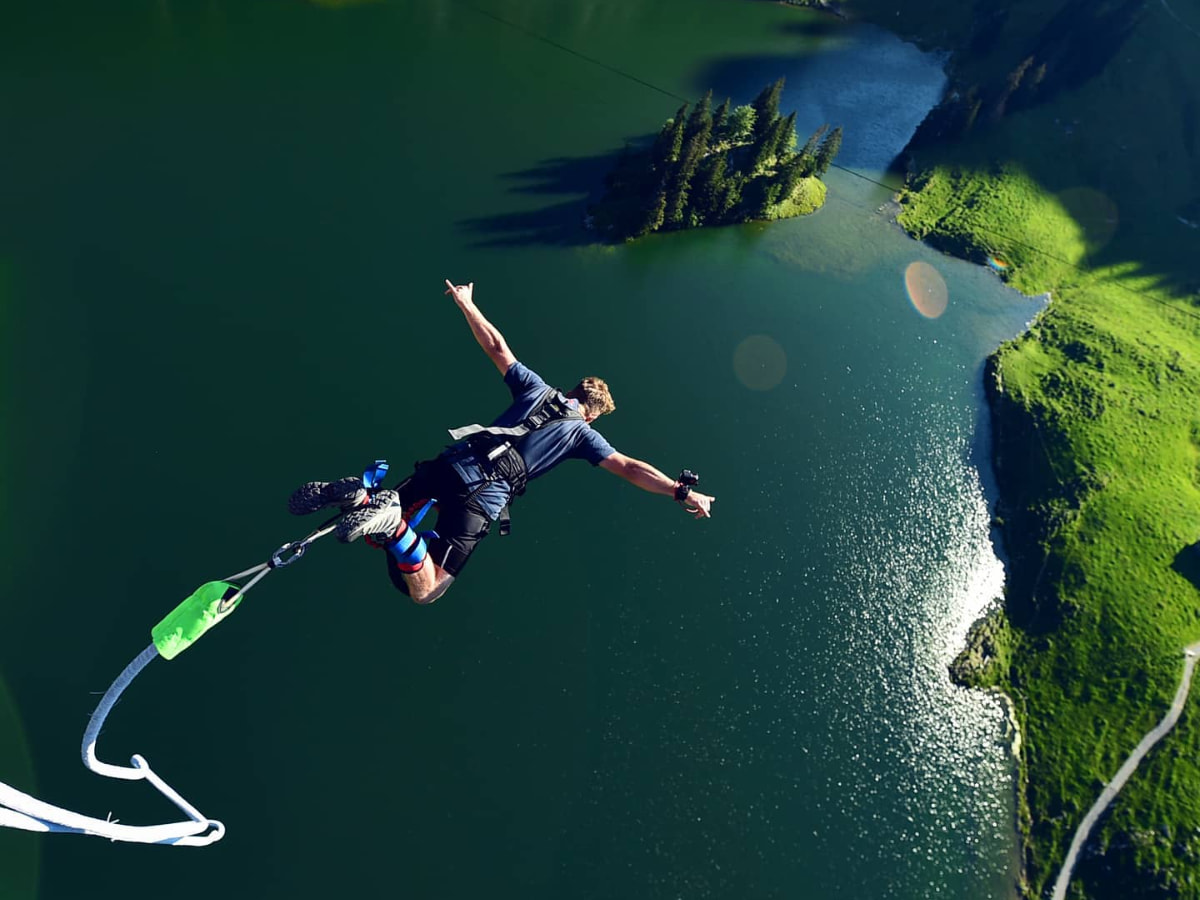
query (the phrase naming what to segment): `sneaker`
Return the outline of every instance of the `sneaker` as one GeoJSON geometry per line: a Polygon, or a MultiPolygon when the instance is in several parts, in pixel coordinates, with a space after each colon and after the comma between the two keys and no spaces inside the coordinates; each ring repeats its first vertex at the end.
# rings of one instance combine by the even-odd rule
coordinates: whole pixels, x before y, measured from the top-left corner
{"type": "Polygon", "coordinates": [[[289,512],[296,515],[305,515],[327,507],[337,506],[347,511],[361,505],[366,501],[368,495],[363,485],[361,476],[350,476],[333,482],[309,482],[294,491],[288,501],[289,512]]]}
{"type": "Polygon", "coordinates": [[[368,504],[347,512],[338,523],[335,533],[337,540],[348,543],[368,535],[372,543],[382,546],[392,540],[405,521],[398,493],[393,490],[384,490],[377,493],[368,504]]]}

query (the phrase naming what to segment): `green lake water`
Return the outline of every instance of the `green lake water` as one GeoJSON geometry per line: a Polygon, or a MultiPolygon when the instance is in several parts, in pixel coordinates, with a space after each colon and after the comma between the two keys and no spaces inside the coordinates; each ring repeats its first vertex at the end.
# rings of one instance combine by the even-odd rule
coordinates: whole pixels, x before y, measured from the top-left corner
{"type": "Polygon", "coordinates": [[[672,473],[688,465],[717,500],[712,521],[694,523],[671,504],[574,462],[535,484],[515,509],[512,536],[488,538],[454,589],[433,607],[418,608],[390,589],[374,551],[327,542],[256,588],[236,616],[177,661],[154,663],[112,715],[99,749],[113,763],[140,752],[201,811],[226,822],[226,839],[205,850],[128,846],[79,837],[0,833],[0,897],[579,898],[1011,898],[1014,873],[1013,784],[998,701],[951,687],[945,667],[1004,577],[989,538],[982,360],[1037,311],[989,274],[912,242],[889,220],[889,191],[841,170],[828,173],[829,204],[809,219],[661,236],[619,248],[597,245],[579,228],[588,196],[623,143],[651,135],[685,98],[708,89],[743,103],[780,74],[803,136],[825,121],[846,127],[841,163],[877,179],[943,88],[940,62],[882,32],[776,4],[720,0],[482,0],[344,4],[62,0],[0,13],[0,390],[3,431],[0,669],[14,706],[0,705],[0,780],[83,812],[143,824],[175,817],[149,787],[101,780],[79,765],[78,741],[97,694],[147,642],[150,626],[200,583],[247,568],[308,529],[283,503],[299,482],[344,475],[383,455],[399,469],[440,449],[446,428],[494,416],[508,395],[441,288],[443,278],[476,282],[477,299],[521,359],[560,385],[595,372],[611,382],[618,412],[597,424],[616,447],[672,473]],[[944,315],[923,317],[905,294],[905,270],[916,261],[933,267],[949,289],[944,315]]]}

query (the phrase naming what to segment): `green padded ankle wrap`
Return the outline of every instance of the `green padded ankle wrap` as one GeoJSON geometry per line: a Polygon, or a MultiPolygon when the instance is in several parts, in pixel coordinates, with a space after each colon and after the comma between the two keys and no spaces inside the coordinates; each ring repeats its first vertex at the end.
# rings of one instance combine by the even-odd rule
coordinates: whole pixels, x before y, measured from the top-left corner
{"type": "Polygon", "coordinates": [[[152,629],[152,639],[160,655],[169,660],[181,653],[241,604],[240,588],[227,582],[215,581],[204,584],[180,604],[152,629]],[[234,602],[228,603],[229,599],[236,596],[234,602]]]}

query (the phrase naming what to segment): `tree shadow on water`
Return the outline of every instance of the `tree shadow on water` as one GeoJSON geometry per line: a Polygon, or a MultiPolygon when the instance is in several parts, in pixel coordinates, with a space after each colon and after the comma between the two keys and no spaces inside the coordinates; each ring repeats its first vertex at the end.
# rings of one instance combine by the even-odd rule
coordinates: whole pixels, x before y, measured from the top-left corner
{"type": "Polygon", "coordinates": [[[623,151],[615,150],[592,156],[575,158],[559,157],[541,161],[532,168],[503,174],[502,178],[512,183],[509,193],[542,197],[566,195],[572,198],[534,209],[525,209],[462,220],[457,224],[478,236],[471,244],[477,247],[503,247],[536,245],[579,246],[602,242],[602,237],[584,227],[588,206],[600,198],[605,177],[616,165],[623,151]]]}
{"type": "Polygon", "coordinates": [[[781,25],[779,29],[780,33],[796,35],[806,38],[819,38],[836,37],[844,33],[848,23],[830,14],[819,15],[781,25]]]}

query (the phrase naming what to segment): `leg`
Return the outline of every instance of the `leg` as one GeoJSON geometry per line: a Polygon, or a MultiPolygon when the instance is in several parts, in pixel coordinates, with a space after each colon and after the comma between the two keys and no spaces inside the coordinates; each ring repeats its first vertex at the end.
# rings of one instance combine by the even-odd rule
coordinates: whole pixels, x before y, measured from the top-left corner
{"type": "Polygon", "coordinates": [[[404,542],[390,543],[387,558],[389,576],[394,586],[420,604],[432,603],[450,588],[480,541],[489,533],[491,523],[482,512],[460,504],[457,497],[440,504],[437,522],[438,537],[429,536],[427,553],[415,571],[405,553],[398,556],[392,549],[404,542]]]}
{"type": "Polygon", "coordinates": [[[433,602],[448,590],[456,578],[440,566],[427,559],[422,567],[414,572],[398,572],[407,587],[406,593],[418,604],[428,604],[433,602]]]}
{"type": "MultiPolygon", "coordinates": [[[[402,514],[411,516],[431,497],[445,490],[456,491],[460,485],[452,484],[447,488],[435,480],[438,470],[428,464],[418,464],[416,471],[393,492],[381,492],[380,503],[368,503],[368,496],[360,476],[352,476],[333,482],[310,482],[295,491],[289,499],[289,510],[294,514],[305,514],[336,506],[344,510],[357,512],[343,520],[338,529],[339,538],[348,542],[364,536],[372,544],[394,550],[387,555],[389,574],[397,588],[412,597],[416,603],[432,603],[452,585],[455,575],[426,557],[425,541],[413,532],[402,542],[402,536],[410,530],[402,514]],[[386,509],[397,495],[402,509],[390,514],[386,509]],[[371,527],[387,529],[387,533],[370,534],[371,527]]],[[[443,563],[448,564],[446,555],[441,555],[443,563]]]]}
{"type": "Polygon", "coordinates": [[[401,571],[392,555],[388,553],[383,556],[389,579],[397,590],[413,599],[417,603],[428,604],[439,598],[453,583],[454,577],[441,566],[429,560],[418,572],[406,573],[401,571]]]}
{"type": "Polygon", "coordinates": [[[419,604],[432,603],[448,590],[464,566],[477,544],[491,530],[488,518],[464,491],[462,482],[451,467],[435,462],[418,464],[416,471],[393,491],[380,492],[368,507],[348,513],[339,526],[338,537],[348,542],[364,536],[371,545],[384,548],[389,578],[395,587],[419,604]],[[437,537],[429,532],[417,533],[408,521],[429,499],[437,497],[437,537]]]}

